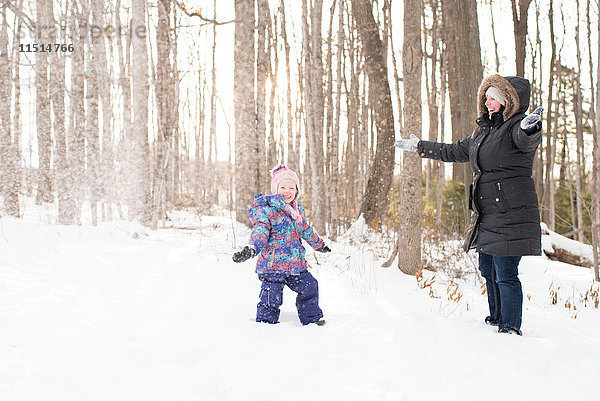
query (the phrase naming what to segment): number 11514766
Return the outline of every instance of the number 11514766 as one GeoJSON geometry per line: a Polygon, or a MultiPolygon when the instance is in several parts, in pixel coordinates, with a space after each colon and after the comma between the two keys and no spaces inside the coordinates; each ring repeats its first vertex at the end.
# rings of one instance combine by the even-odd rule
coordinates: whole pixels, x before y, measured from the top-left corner
{"type": "Polygon", "coordinates": [[[36,43],[32,44],[19,44],[19,52],[73,52],[74,50],[73,44],[39,44],[36,43]]]}

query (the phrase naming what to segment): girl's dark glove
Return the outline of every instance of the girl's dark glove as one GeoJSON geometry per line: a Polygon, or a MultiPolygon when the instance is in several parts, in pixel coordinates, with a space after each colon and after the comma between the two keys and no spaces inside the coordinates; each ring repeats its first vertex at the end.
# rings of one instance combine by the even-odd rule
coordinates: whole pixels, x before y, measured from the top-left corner
{"type": "Polygon", "coordinates": [[[242,250],[237,252],[233,254],[232,258],[234,262],[239,263],[243,262],[255,256],[256,253],[254,249],[247,246],[245,246],[242,250]]]}
{"type": "Polygon", "coordinates": [[[318,249],[316,250],[319,252],[326,253],[331,252],[331,249],[327,246],[324,244],[318,249]]]}

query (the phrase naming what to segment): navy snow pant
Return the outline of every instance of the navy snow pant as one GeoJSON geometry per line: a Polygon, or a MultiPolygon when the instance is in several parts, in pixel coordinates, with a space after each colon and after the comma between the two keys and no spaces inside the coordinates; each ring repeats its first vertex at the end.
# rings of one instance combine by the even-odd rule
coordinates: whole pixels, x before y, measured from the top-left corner
{"type": "Polygon", "coordinates": [[[318,304],[318,281],[306,270],[298,275],[275,273],[267,273],[259,274],[259,278],[262,283],[259,297],[260,301],[257,306],[257,311],[256,322],[278,323],[280,313],[279,309],[283,301],[283,290],[285,285],[298,294],[296,298],[296,305],[301,323],[305,325],[316,322],[323,317],[323,313],[318,304]]]}

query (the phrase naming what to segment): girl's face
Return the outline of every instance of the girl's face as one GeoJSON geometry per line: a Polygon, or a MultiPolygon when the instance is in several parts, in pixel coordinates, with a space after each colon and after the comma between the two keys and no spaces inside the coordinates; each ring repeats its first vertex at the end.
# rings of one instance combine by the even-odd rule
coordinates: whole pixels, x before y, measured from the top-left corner
{"type": "Polygon", "coordinates": [[[492,97],[488,95],[485,104],[488,109],[489,114],[490,116],[494,113],[499,111],[501,107],[501,105],[497,100],[492,97]]]}
{"type": "Polygon", "coordinates": [[[285,178],[279,183],[278,188],[277,194],[282,195],[285,203],[289,205],[295,199],[297,192],[296,184],[293,180],[285,178]]]}

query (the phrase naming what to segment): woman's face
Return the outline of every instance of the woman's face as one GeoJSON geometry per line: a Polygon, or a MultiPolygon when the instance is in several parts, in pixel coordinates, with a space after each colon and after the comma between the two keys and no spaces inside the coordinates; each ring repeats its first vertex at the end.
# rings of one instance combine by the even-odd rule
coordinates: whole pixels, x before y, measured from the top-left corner
{"type": "Polygon", "coordinates": [[[295,198],[297,193],[296,185],[294,181],[286,178],[282,180],[279,184],[277,193],[283,196],[284,202],[289,205],[295,198]]]}
{"type": "Polygon", "coordinates": [[[492,97],[488,95],[485,104],[488,109],[489,114],[490,116],[494,113],[499,111],[501,107],[501,105],[497,100],[492,97]]]}

